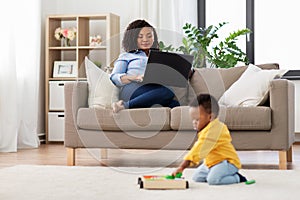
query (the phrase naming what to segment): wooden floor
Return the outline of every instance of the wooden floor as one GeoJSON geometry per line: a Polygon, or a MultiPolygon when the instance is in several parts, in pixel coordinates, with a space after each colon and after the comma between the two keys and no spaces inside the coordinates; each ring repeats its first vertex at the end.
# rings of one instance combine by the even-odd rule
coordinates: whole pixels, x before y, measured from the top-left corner
{"type": "MultiPolygon", "coordinates": [[[[100,149],[80,149],[76,150],[77,156],[76,161],[76,165],[81,166],[100,166],[100,165],[117,167],[122,166],[126,167],[130,166],[147,167],[176,167],[181,161],[186,152],[185,151],[147,150],[131,150],[109,149],[108,152],[108,158],[103,160],[100,159],[100,149]]],[[[18,165],[66,165],[66,149],[62,143],[53,143],[49,144],[42,144],[38,149],[32,149],[20,150],[16,153],[0,153],[0,168],[18,165]]],[[[238,153],[244,169],[278,169],[278,152],[268,151],[239,151],[238,153]]],[[[288,169],[300,169],[300,143],[298,143],[293,146],[293,162],[288,164],[288,169]]]]}

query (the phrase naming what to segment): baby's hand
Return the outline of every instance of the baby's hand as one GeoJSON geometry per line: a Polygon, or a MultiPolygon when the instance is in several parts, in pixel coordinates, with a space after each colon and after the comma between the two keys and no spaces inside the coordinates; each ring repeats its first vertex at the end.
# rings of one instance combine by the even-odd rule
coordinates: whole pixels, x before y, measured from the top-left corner
{"type": "Polygon", "coordinates": [[[181,168],[177,168],[172,174],[173,177],[174,175],[174,177],[178,174],[182,174],[183,170],[181,168]]]}

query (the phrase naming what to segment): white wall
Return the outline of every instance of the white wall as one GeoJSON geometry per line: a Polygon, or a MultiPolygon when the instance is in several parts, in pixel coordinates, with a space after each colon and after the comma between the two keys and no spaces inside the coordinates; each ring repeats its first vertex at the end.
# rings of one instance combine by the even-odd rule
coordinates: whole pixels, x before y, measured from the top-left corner
{"type": "Polygon", "coordinates": [[[47,15],[60,14],[91,14],[89,15],[96,14],[109,13],[113,13],[120,16],[120,31],[124,30],[128,24],[130,22],[138,17],[140,13],[139,10],[139,0],[43,0],[42,11],[42,15],[45,20],[47,15]]]}
{"type": "Polygon", "coordinates": [[[256,63],[277,62],[279,63],[281,68],[286,69],[300,69],[299,59],[300,33],[300,29],[298,20],[300,17],[299,7],[297,3],[299,1],[289,0],[281,1],[267,0],[261,1],[257,0],[255,3],[255,49],[255,57],[256,63]]]}

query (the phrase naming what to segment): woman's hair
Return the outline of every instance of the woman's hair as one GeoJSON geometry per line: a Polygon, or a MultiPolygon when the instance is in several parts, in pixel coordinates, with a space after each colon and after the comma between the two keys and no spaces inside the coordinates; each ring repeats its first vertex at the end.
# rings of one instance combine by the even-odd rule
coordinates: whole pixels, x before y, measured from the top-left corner
{"type": "Polygon", "coordinates": [[[219,113],[219,106],[217,101],[212,95],[208,94],[200,94],[188,105],[191,107],[197,107],[201,105],[205,110],[208,114],[210,114],[212,113],[217,117],[219,113]]]}
{"type": "Polygon", "coordinates": [[[148,27],[152,28],[154,35],[154,41],[152,46],[151,49],[159,49],[158,40],[157,34],[154,28],[149,23],[144,20],[139,20],[141,19],[137,20],[136,20],[130,23],[126,29],[125,34],[124,32],[123,42],[122,40],[123,49],[127,52],[129,52],[133,50],[137,50],[138,49],[137,40],[139,34],[142,28],[147,27],[148,27]]]}

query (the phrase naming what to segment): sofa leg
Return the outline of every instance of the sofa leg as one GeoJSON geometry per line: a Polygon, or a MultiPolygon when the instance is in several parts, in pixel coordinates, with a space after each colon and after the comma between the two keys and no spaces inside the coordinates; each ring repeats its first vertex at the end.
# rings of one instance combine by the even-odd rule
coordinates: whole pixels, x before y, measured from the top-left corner
{"type": "Polygon", "coordinates": [[[286,151],[279,151],[279,169],[287,169],[287,162],[292,162],[292,146],[286,151]]]}
{"type": "Polygon", "coordinates": [[[67,165],[70,166],[74,166],[75,164],[75,150],[77,149],[73,148],[67,148],[67,165]]]}
{"type": "Polygon", "coordinates": [[[101,149],[101,159],[107,159],[108,157],[108,153],[107,149],[101,149]]]}
{"type": "Polygon", "coordinates": [[[293,161],[292,157],[293,153],[293,150],[292,145],[287,152],[287,162],[292,162],[293,161]]]}
{"type": "Polygon", "coordinates": [[[279,151],[279,169],[282,170],[286,170],[287,168],[287,156],[288,152],[287,154],[288,151],[279,151]]]}

